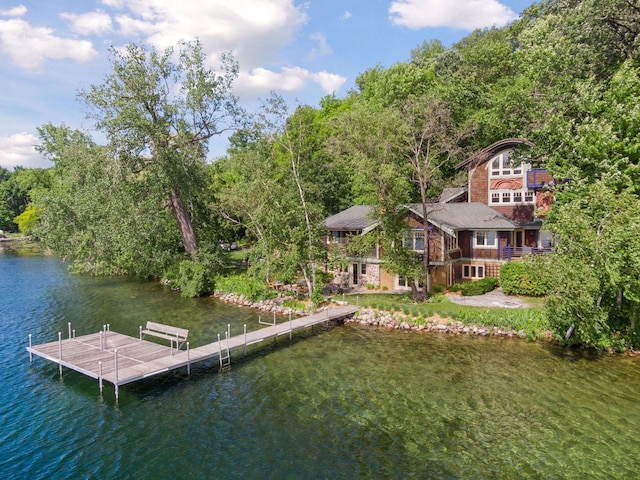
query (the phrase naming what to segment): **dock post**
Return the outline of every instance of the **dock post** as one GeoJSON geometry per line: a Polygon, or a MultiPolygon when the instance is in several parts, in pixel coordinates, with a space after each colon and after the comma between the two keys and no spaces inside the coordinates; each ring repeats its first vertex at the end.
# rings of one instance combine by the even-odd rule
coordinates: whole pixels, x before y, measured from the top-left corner
{"type": "Polygon", "coordinates": [[[100,393],[102,396],[103,390],[103,379],[102,361],[99,361],[99,387],[100,393]]]}
{"type": "Polygon", "coordinates": [[[219,355],[219,359],[220,369],[222,369],[222,359],[221,346],[221,342],[220,335],[218,332],[218,337],[219,355]]]}
{"type": "Polygon", "coordinates": [[[110,332],[110,324],[107,324],[107,332],[110,332]]]}
{"type": "Polygon", "coordinates": [[[59,344],[59,367],[60,377],[61,379],[63,375],[62,360],[62,336],[61,332],[58,332],[59,344]]]}
{"type": "Polygon", "coordinates": [[[68,337],[69,339],[73,338],[71,336],[71,324],[72,323],[68,322],[68,337]]]}
{"type": "Polygon", "coordinates": [[[244,325],[244,354],[246,357],[247,351],[247,331],[246,322],[244,325]]]}
{"type": "Polygon", "coordinates": [[[188,359],[187,366],[187,372],[189,376],[190,374],[190,342],[188,342],[186,343],[187,349],[187,361],[188,359]]]}
{"type": "Polygon", "coordinates": [[[116,401],[118,398],[118,351],[116,348],[114,351],[115,372],[115,384],[114,382],[115,387],[115,391],[116,401]]]}
{"type": "Polygon", "coordinates": [[[289,332],[290,342],[292,339],[292,315],[290,311],[289,313],[289,332]]]}
{"type": "Polygon", "coordinates": [[[77,330],[73,329],[72,334],[73,334],[73,338],[76,338],[76,331],[77,330]]]}
{"type": "Polygon", "coordinates": [[[139,340],[142,341],[142,326],[139,326],[139,340]]]}
{"type": "Polygon", "coordinates": [[[231,335],[230,334],[230,324],[228,324],[227,327],[227,340],[229,339],[231,335]]]}
{"type": "MultiPolygon", "coordinates": [[[[32,345],[32,335],[30,334],[28,335],[29,341],[29,353],[30,363],[32,363],[33,359],[33,355],[31,351],[32,345]]],[[[245,342],[246,344],[246,340],[245,338],[245,342]]],[[[246,354],[246,349],[245,352],[246,354]]]]}

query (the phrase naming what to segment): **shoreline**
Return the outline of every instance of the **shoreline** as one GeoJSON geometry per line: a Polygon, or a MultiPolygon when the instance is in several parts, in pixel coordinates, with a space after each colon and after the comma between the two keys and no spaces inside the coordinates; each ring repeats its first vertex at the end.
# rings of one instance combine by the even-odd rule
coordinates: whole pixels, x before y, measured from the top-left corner
{"type": "MultiPolygon", "coordinates": [[[[523,331],[507,330],[496,327],[480,325],[466,325],[459,321],[444,317],[432,316],[417,324],[412,317],[399,312],[392,313],[387,311],[369,308],[362,308],[352,318],[348,318],[343,321],[348,323],[394,330],[412,331],[420,333],[434,333],[454,335],[469,335],[483,337],[491,336],[495,337],[527,339],[527,334],[523,331]]],[[[301,310],[283,306],[283,302],[290,298],[284,297],[278,297],[274,299],[253,302],[241,295],[223,292],[215,292],[212,297],[229,304],[251,308],[279,315],[296,315],[301,316],[309,314],[309,310],[301,310]]],[[[552,341],[551,332],[542,332],[535,336],[535,340],[552,341]]]]}

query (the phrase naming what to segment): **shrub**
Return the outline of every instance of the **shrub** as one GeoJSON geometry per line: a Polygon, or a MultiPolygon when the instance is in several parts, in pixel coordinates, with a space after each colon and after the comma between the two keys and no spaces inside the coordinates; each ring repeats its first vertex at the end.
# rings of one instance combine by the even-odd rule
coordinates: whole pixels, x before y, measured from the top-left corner
{"type": "Polygon", "coordinates": [[[208,270],[204,265],[188,260],[184,260],[178,264],[178,268],[173,270],[173,278],[169,279],[172,286],[180,290],[181,296],[191,298],[201,296],[212,292],[214,287],[214,281],[208,270]]]}
{"type": "Polygon", "coordinates": [[[445,285],[441,284],[434,284],[432,288],[433,292],[437,294],[440,293],[444,292],[446,288],[445,285]]]}
{"type": "Polygon", "coordinates": [[[500,270],[500,283],[505,294],[510,295],[543,296],[548,294],[550,290],[550,284],[549,277],[546,273],[548,262],[543,258],[536,257],[528,259],[522,262],[510,262],[502,266],[500,270]]]}
{"type": "Polygon", "coordinates": [[[499,280],[494,277],[486,277],[484,278],[473,282],[469,282],[461,284],[461,292],[463,296],[471,296],[480,295],[491,291],[495,289],[499,284],[499,280]]]}
{"type": "Polygon", "coordinates": [[[277,295],[265,282],[245,274],[238,275],[222,276],[216,277],[215,285],[217,291],[221,291],[227,293],[232,293],[243,296],[253,302],[273,298],[277,295]]]}

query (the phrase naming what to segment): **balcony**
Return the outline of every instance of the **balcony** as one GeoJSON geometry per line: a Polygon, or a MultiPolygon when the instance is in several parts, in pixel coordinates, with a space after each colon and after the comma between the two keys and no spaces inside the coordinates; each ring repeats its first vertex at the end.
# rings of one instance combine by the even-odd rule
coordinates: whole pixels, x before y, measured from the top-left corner
{"type": "Polygon", "coordinates": [[[530,255],[547,254],[553,252],[551,247],[536,248],[538,247],[519,247],[507,246],[500,249],[500,260],[506,260],[519,259],[526,255],[530,255]]]}
{"type": "Polygon", "coordinates": [[[553,179],[546,169],[532,169],[527,172],[526,178],[527,188],[530,189],[537,189],[542,188],[549,185],[553,182],[553,179]]]}

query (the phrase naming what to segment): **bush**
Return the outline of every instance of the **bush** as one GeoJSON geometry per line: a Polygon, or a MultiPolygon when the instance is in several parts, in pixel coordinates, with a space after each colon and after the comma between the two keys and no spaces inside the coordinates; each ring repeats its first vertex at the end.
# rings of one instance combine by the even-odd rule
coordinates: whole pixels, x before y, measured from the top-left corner
{"type": "Polygon", "coordinates": [[[461,292],[463,296],[472,296],[481,295],[485,293],[489,292],[495,289],[499,284],[499,280],[494,277],[486,277],[476,281],[464,283],[461,284],[461,292]]]}
{"type": "Polygon", "coordinates": [[[432,286],[433,293],[434,293],[438,294],[444,292],[446,288],[445,285],[441,284],[436,284],[432,286]]]}
{"type": "Polygon", "coordinates": [[[184,260],[178,264],[177,270],[175,267],[167,277],[172,287],[179,289],[182,296],[191,298],[201,296],[212,292],[214,288],[214,281],[209,271],[204,265],[188,260],[184,260]]]}
{"type": "Polygon", "coordinates": [[[522,262],[510,262],[502,266],[500,270],[500,283],[505,294],[510,295],[543,296],[548,294],[550,290],[550,284],[549,277],[546,273],[546,269],[548,262],[542,258],[531,258],[522,262]]]}
{"type": "Polygon", "coordinates": [[[245,274],[238,275],[222,276],[216,277],[215,285],[217,291],[221,291],[227,293],[232,293],[243,296],[253,302],[273,298],[277,295],[265,282],[245,274]]]}

